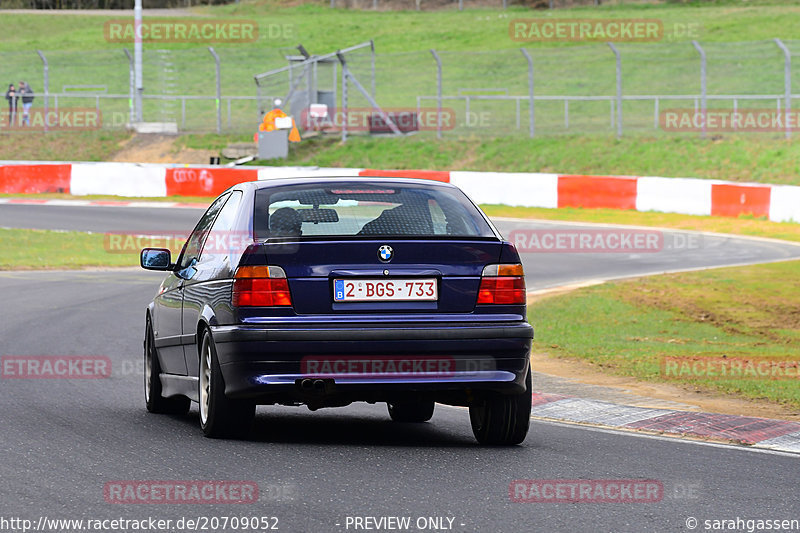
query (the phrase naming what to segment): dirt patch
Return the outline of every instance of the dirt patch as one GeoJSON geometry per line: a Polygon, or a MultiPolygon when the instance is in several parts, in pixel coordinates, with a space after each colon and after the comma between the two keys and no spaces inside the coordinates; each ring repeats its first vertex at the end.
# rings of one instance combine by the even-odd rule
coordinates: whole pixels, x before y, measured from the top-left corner
{"type": "Polygon", "coordinates": [[[211,156],[218,156],[217,151],[194,149],[177,146],[178,137],[155,134],[135,134],[126,142],[121,145],[119,150],[110,157],[109,161],[118,162],[157,163],[190,164],[208,164],[211,156]]]}
{"type": "Polygon", "coordinates": [[[709,324],[730,334],[762,337],[773,344],[787,344],[795,341],[781,333],[787,330],[800,330],[800,311],[792,300],[781,295],[766,291],[759,295],[749,291],[740,293],[733,287],[716,287],[712,284],[697,284],[680,275],[672,275],[672,279],[680,283],[680,289],[673,287],[660,287],[662,279],[647,279],[637,280],[636,290],[620,292],[622,300],[637,307],[651,307],[672,312],[688,321],[709,324]]]}
{"type": "Polygon", "coordinates": [[[800,414],[796,410],[769,402],[733,398],[720,393],[715,393],[689,386],[644,382],[631,377],[610,375],[599,370],[595,365],[582,361],[558,358],[542,353],[534,352],[531,357],[532,367],[536,371],[576,381],[580,383],[620,389],[620,391],[656,399],[695,405],[700,412],[705,412],[779,419],[794,421],[800,421],[800,414]]]}

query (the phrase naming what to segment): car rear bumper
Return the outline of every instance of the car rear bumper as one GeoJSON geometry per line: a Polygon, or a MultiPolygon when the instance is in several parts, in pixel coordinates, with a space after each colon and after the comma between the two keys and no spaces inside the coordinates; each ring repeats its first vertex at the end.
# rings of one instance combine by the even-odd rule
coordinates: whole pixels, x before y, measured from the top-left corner
{"type": "Polygon", "coordinates": [[[217,326],[211,328],[228,396],[234,398],[255,398],[266,403],[284,401],[307,402],[309,394],[339,397],[344,401],[386,401],[391,397],[410,392],[452,398],[478,391],[509,393],[524,391],[533,331],[529,323],[453,325],[432,327],[401,325],[350,324],[346,327],[309,327],[217,326]],[[307,381],[324,381],[323,385],[311,391],[307,381]]]}

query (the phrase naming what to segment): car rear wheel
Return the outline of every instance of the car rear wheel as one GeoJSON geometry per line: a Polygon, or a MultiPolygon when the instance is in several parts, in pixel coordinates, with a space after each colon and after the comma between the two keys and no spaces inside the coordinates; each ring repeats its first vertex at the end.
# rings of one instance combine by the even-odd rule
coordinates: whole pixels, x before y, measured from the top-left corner
{"type": "Polygon", "coordinates": [[[433,401],[423,400],[420,401],[413,400],[409,401],[404,401],[387,403],[388,411],[392,420],[396,422],[412,422],[417,423],[429,421],[433,415],[435,405],[433,401]]]}
{"type": "Polygon", "coordinates": [[[151,321],[148,316],[146,323],[144,346],[144,389],[147,411],[154,413],[187,414],[190,407],[190,399],[182,396],[166,398],[162,396],[162,385],[159,377],[161,370],[154,344],[154,336],[151,321]]]}
{"type": "Polygon", "coordinates": [[[474,435],[480,444],[497,445],[513,445],[521,443],[528,433],[530,421],[532,385],[531,372],[529,368],[526,378],[526,392],[510,395],[492,394],[478,400],[469,407],[470,419],[474,435]]]}
{"type": "Polygon", "coordinates": [[[224,392],[225,387],[214,343],[209,330],[204,330],[200,347],[199,378],[199,404],[201,428],[206,436],[214,438],[241,437],[248,433],[255,414],[255,403],[244,400],[234,400],[227,397],[224,392]]]}

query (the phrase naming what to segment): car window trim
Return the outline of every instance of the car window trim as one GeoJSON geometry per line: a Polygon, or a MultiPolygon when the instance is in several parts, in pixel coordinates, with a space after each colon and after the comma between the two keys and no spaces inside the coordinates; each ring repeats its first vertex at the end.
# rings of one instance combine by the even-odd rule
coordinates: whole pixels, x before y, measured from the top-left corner
{"type": "MultiPolygon", "coordinates": [[[[200,218],[194,228],[190,233],[183,247],[176,263],[176,268],[182,264],[185,252],[188,245],[203,220],[214,205],[224,197],[225,198],[214,217],[214,218],[208,228],[212,227],[222,209],[230,197],[231,191],[225,191],[211,203],[204,213],[200,218]]],[[[200,257],[204,245],[208,235],[206,235],[201,243],[196,260],[200,257]]],[[[189,267],[183,267],[182,269],[176,270],[177,272],[189,267]]]]}

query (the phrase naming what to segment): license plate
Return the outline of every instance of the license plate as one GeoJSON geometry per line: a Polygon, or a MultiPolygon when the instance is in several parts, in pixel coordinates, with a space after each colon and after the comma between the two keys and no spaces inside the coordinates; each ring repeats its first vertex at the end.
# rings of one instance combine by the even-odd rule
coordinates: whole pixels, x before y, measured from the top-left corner
{"type": "Polygon", "coordinates": [[[335,302],[358,301],[434,301],[438,299],[436,278],[420,279],[334,279],[333,297],[335,302]]]}

